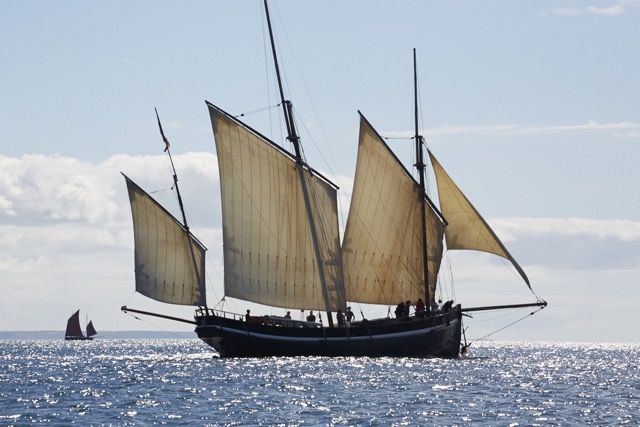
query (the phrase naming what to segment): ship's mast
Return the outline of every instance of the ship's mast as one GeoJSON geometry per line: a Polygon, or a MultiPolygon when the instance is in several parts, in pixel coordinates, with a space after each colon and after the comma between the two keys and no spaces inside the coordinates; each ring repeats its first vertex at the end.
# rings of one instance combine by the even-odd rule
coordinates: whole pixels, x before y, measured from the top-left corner
{"type": "Polygon", "coordinates": [[[329,326],[333,327],[333,323],[326,283],[326,278],[324,273],[323,262],[318,242],[318,234],[315,223],[309,196],[309,191],[306,180],[304,170],[306,166],[301,154],[300,143],[296,130],[293,115],[292,104],[290,100],[286,100],[284,92],[278,62],[276,49],[267,1],[268,0],[264,0],[264,4],[270,39],[275,68],[283,112],[288,134],[287,139],[293,144],[296,158],[297,168],[299,175],[311,233],[319,276],[322,286],[323,296],[328,318],[329,326]]]}
{"type": "MultiPolygon", "coordinates": [[[[170,151],[170,145],[163,131],[157,110],[156,108],[155,111],[161,135],[166,145],[165,151],[169,157],[173,173],[173,178],[179,205],[183,220],[183,224],[188,240],[189,250],[193,264],[197,282],[199,287],[201,283],[201,272],[199,271],[199,267],[195,257],[191,235],[188,224],[179,188],[177,175],[170,151]]],[[[204,307],[207,308],[206,299],[205,295],[204,302],[204,307]]],[[[205,292],[205,289],[201,287],[201,292],[205,292]]]]}
{"type": "Polygon", "coordinates": [[[414,111],[415,131],[416,165],[419,175],[420,200],[421,218],[422,253],[423,261],[423,274],[425,298],[425,302],[428,306],[434,296],[430,295],[430,289],[428,277],[428,259],[427,242],[426,205],[425,170],[423,146],[423,137],[419,134],[418,113],[419,115],[418,106],[417,73],[416,56],[416,51],[414,47],[413,51],[414,89],[414,111]]]}

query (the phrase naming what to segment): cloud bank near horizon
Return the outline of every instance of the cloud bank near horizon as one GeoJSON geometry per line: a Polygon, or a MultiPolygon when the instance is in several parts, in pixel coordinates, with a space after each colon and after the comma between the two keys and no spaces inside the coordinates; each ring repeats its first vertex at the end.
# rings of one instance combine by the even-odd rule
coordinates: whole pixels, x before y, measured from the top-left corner
{"type": "MultiPolygon", "coordinates": [[[[27,330],[50,329],[43,316],[25,319],[23,309],[28,306],[37,312],[51,311],[51,317],[62,318],[82,300],[93,301],[95,315],[115,316],[114,324],[121,329],[137,328],[114,312],[131,295],[133,287],[133,247],[132,228],[127,193],[120,171],[124,171],[176,215],[177,202],[170,189],[173,184],[171,168],[163,156],[139,156],[116,155],[96,164],[66,157],[35,155],[25,155],[19,158],[0,157],[0,286],[4,296],[0,308],[6,314],[0,322],[0,330],[27,330]]],[[[574,280],[586,281],[587,285],[595,289],[605,277],[638,277],[640,273],[640,223],[626,218],[486,218],[529,275],[538,292],[553,292],[556,300],[569,300],[577,285],[574,280]]],[[[214,280],[221,284],[221,230],[216,157],[208,153],[186,153],[174,156],[174,162],[179,172],[179,184],[193,230],[209,249],[208,263],[214,263],[214,280]]],[[[491,282],[494,268],[480,267],[486,277],[474,280],[491,282]]],[[[474,273],[463,268],[460,277],[472,277],[474,273]]],[[[343,210],[348,209],[348,203],[343,203],[343,210]]],[[[351,178],[342,176],[343,183],[351,178]]]]}

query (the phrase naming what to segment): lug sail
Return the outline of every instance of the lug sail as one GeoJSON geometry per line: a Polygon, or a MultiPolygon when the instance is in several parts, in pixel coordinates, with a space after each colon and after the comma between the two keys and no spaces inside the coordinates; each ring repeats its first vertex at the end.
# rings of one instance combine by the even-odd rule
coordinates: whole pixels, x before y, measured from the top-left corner
{"type": "Polygon", "coordinates": [[[135,183],[125,176],[131,205],[134,226],[136,291],[155,300],[172,304],[201,306],[205,305],[206,300],[204,274],[206,248],[192,235],[186,231],[180,222],[176,219],[135,183]]]}
{"type": "Polygon", "coordinates": [[[97,332],[93,325],[92,321],[89,321],[86,328],[87,336],[88,337],[89,337],[97,335],[97,332]]]}
{"type": "Polygon", "coordinates": [[[65,337],[83,337],[83,335],[80,324],[79,317],[79,309],[68,319],[67,325],[65,333],[65,337]]]}
{"type": "Polygon", "coordinates": [[[208,103],[215,140],[220,176],[223,223],[225,283],[225,294],[231,297],[277,307],[336,311],[346,305],[340,253],[336,187],[304,166],[297,164],[292,155],[214,106],[208,103]],[[312,213],[308,215],[305,203],[299,168],[303,168],[312,213]],[[318,248],[314,247],[311,227],[315,227],[318,237],[318,248]],[[318,266],[316,249],[319,253],[323,264],[318,266]],[[324,274],[324,285],[320,272],[320,268],[324,274]]]}
{"type": "MultiPolygon", "coordinates": [[[[426,197],[421,192],[417,183],[365,118],[361,114],[359,143],[353,193],[344,237],[343,250],[345,285],[348,301],[377,304],[393,304],[410,298],[414,301],[424,295],[420,197],[426,197]]],[[[428,202],[426,206],[428,265],[430,295],[434,295],[437,277],[443,250],[443,221],[428,202]]]]}
{"type": "Polygon", "coordinates": [[[440,208],[448,223],[445,232],[445,236],[448,249],[475,250],[491,253],[502,257],[510,261],[522,277],[527,285],[532,288],[525,273],[487,223],[442,167],[433,154],[429,150],[429,154],[437,182],[440,208]]]}

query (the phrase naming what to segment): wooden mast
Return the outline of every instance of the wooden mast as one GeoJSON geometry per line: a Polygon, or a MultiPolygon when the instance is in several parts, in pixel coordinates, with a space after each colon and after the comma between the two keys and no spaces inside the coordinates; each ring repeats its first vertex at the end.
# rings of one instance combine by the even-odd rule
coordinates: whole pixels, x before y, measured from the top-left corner
{"type": "Polygon", "coordinates": [[[418,116],[418,102],[417,79],[416,50],[414,47],[413,51],[414,87],[414,110],[415,132],[416,162],[415,166],[419,173],[420,202],[421,214],[422,257],[423,259],[423,271],[425,303],[428,308],[431,301],[435,296],[430,295],[428,263],[426,211],[426,203],[425,172],[424,155],[422,147],[423,139],[419,133],[418,116]]]}
{"type": "Polygon", "coordinates": [[[322,286],[323,296],[329,324],[333,328],[333,318],[330,310],[329,299],[323,265],[323,261],[318,244],[318,235],[309,198],[309,192],[306,180],[304,174],[304,167],[306,166],[301,154],[299,137],[297,134],[293,117],[292,105],[291,101],[285,99],[283,87],[278,63],[274,37],[269,12],[267,0],[264,0],[264,4],[275,68],[283,112],[288,134],[287,139],[293,144],[294,148],[298,172],[300,179],[305,204],[315,253],[316,263],[322,286]]]}
{"type": "MultiPolygon", "coordinates": [[[[189,250],[193,264],[197,282],[199,288],[201,283],[201,273],[198,264],[196,260],[191,237],[191,233],[188,225],[186,216],[178,184],[177,172],[176,172],[170,151],[170,145],[163,131],[156,107],[155,111],[161,135],[166,145],[165,152],[167,152],[172,167],[174,184],[175,187],[179,205],[183,220],[183,224],[188,240],[189,250]]],[[[206,296],[205,292],[204,304],[205,309],[207,309],[206,296]]],[[[204,293],[204,288],[200,290],[204,293]]]]}

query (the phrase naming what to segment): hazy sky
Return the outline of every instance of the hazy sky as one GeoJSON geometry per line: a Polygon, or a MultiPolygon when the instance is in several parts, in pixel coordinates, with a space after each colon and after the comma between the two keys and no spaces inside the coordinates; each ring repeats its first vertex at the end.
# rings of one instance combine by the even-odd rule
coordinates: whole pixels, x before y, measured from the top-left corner
{"type": "MultiPolygon", "coordinates": [[[[546,310],[495,335],[494,339],[640,343],[640,197],[637,190],[640,174],[640,0],[546,1],[542,0],[434,1],[272,0],[271,9],[289,99],[293,101],[307,160],[340,184],[344,222],[355,166],[359,109],[382,135],[399,138],[413,134],[412,49],[417,48],[422,133],[443,166],[493,227],[527,273],[536,294],[550,302],[546,310]]],[[[68,316],[78,309],[89,314],[98,330],[190,330],[190,326],[147,318],[143,323],[119,311],[122,305],[192,317],[193,309],[161,305],[134,293],[132,223],[122,171],[176,212],[171,173],[155,121],[154,107],[158,108],[169,140],[192,230],[208,248],[209,303],[213,306],[222,292],[221,226],[217,164],[205,99],[234,114],[263,110],[245,117],[249,124],[279,142],[284,139],[278,109],[261,110],[278,103],[261,0],[175,2],[170,1],[59,2],[5,1],[0,7],[0,307],[0,330],[63,330],[68,316]]],[[[443,270],[453,272],[456,300],[466,306],[535,301],[509,265],[493,255],[454,253],[443,270]]],[[[467,318],[468,336],[477,338],[527,315],[527,310],[467,318]]],[[[389,143],[410,168],[413,150],[410,139],[389,139],[389,143]]],[[[244,312],[244,305],[231,301],[225,308],[244,312]]]]}

